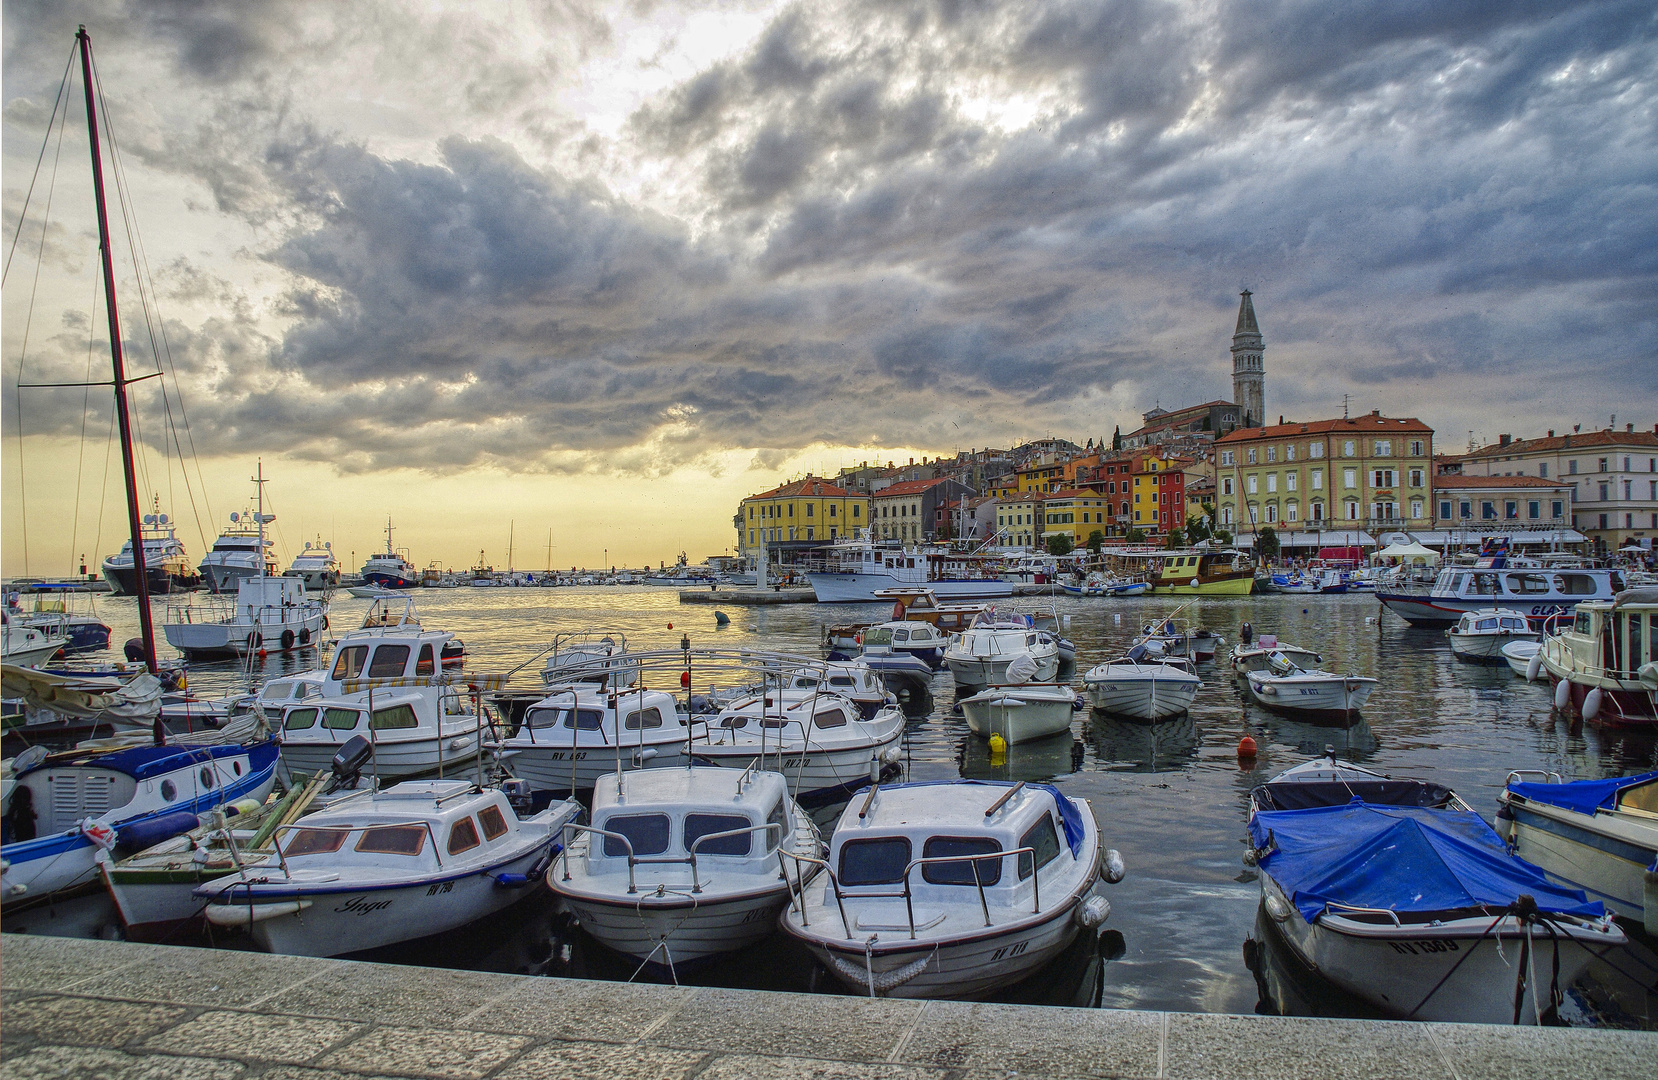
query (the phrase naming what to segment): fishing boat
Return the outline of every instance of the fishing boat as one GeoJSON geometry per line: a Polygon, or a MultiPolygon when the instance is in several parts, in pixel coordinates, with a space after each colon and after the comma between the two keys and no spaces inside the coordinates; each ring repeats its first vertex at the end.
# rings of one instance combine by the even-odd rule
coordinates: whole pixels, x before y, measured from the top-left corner
{"type": "Polygon", "coordinates": [[[1130,649],[1123,657],[1097,665],[1083,675],[1084,686],[1093,708],[1115,715],[1145,721],[1156,721],[1183,714],[1189,709],[1201,685],[1201,680],[1191,669],[1189,663],[1173,663],[1157,654],[1154,644],[1140,644],[1130,649]]]}
{"type": "Polygon", "coordinates": [[[1501,792],[1496,827],[1516,855],[1537,866],[1553,878],[1581,890],[1614,913],[1641,922],[1647,934],[1658,934],[1658,771],[1617,778],[1563,782],[1558,774],[1522,770],[1510,773],[1501,792]],[[1541,781],[1526,781],[1527,775],[1543,777],[1541,781]]]}
{"type": "Polygon", "coordinates": [[[1531,629],[1527,616],[1520,612],[1503,608],[1493,608],[1479,612],[1465,612],[1454,626],[1445,632],[1453,655],[1465,661],[1486,664],[1505,663],[1501,648],[1514,641],[1538,642],[1541,635],[1531,629]]]}
{"type": "Polygon", "coordinates": [[[1071,687],[1059,684],[1028,683],[1016,685],[992,687],[958,701],[970,732],[984,739],[998,734],[1008,746],[1041,739],[1070,729],[1078,696],[1071,687]]]}
{"type": "Polygon", "coordinates": [[[198,826],[197,815],[248,798],[262,801],[275,783],[277,745],[268,739],[251,745],[82,747],[50,755],[41,748],[27,751],[12,761],[13,776],[7,785],[2,809],[6,840],[0,848],[0,908],[9,917],[22,908],[51,903],[65,892],[96,883],[96,852],[105,848],[142,849],[198,826]]]}
{"type": "Polygon", "coordinates": [[[360,573],[364,585],[382,589],[401,590],[415,588],[420,582],[420,573],[403,552],[393,546],[393,526],[389,516],[386,529],[387,547],[385,552],[372,555],[364,564],[360,573]]]}
{"type": "Polygon", "coordinates": [[[1658,587],[1624,591],[1612,600],[1579,603],[1571,626],[1543,640],[1539,665],[1553,686],[1555,707],[1564,714],[1595,722],[1648,727],[1658,723],[1658,610],[1658,587]]]}
{"type": "Polygon", "coordinates": [[[1104,868],[1106,881],[1122,880],[1122,861],[1115,851],[1102,853],[1097,825],[1087,803],[1046,784],[959,780],[880,786],[848,804],[837,823],[820,877],[797,891],[782,916],[782,927],[849,989],[871,996],[977,998],[1028,976],[1064,950],[1082,929],[1095,929],[1109,916],[1110,904],[1094,891],[1104,868]]]}
{"type": "Polygon", "coordinates": [[[1502,661],[1506,663],[1514,673],[1531,681],[1535,681],[1540,672],[1541,662],[1539,658],[1543,643],[1537,639],[1517,639],[1504,644],[1500,650],[1502,661]]]}
{"type": "Polygon", "coordinates": [[[888,704],[867,721],[852,700],[822,687],[810,690],[784,689],[760,690],[731,699],[713,717],[695,719],[696,736],[691,750],[698,760],[742,771],[755,762],[786,775],[792,797],[809,805],[830,801],[877,780],[900,763],[904,717],[897,704],[888,704]]]}
{"type": "Polygon", "coordinates": [[[527,707],[518,726],[506,738],[492,738],[485,744],[516,776],[529,782],[533,789],[572,792],[591,791],[600,776],[624,770],[685,765],[690,749],[690,734],[672,695],[656,690],[608,690],[592,682],[573,682],[549,690],[547,696],[527,707]]]}
{"type": "Polygon", "coordinates": [[[235,603],[170,605],[162,628],[167,642],[189,658],[283,652],[308,648],[319,642],[329,609],[323,601],[308,597],[301,581],[293,576],[237,577],[235,603]]]}
{"type": "MultiPolygon", "coordinates": [[[[146,594],[165,594],[192,591],[202,584],[200,575],[191,564],[184,544],[176,535],[175,525],[166,514],[158,512],[142,515],[142,552],[145,569],[146,594]]],[[[101,565],[102,576],[110,584],[112,595],[137,595],[132,540],[125,541],[118,552],[105,558],[101,565]]]]}
{"type": "Polygon", "coordinates": [[[1263,907],[1279,934],[1301,960],[1324,977],[1394,1018],[1450,1022],[1531,1023],[1553,1008],[1585,966],[1628,940],[1598,902],[1549,882],[1539,869],[1509,853],[1500,837],[1478,815],[1464,809],[1423,805],[1406,794],[1398,803],[1367,803],[1345,790],[1349,781],[1326,785],[1330,804],[1280,810],[1254,809],[1249,820],[1249,860],[1259,867],[1263,907]]]}
{"type": "Polygon", "coordinates": [[[1255,700],[1271,711],[1304,718],[1348,721],[1354,718],[1377,685],[1376,679],[1349,674],[1345,675],[1299,666],[1282,652],[1276,650],[1267,657],[1264,667],[1245,673],[1245,679],[1255,700]]]}
{"type": "Polygon", "coordinates": [[[303,550],[295,557],[283,575],[300,579],[306,591],[325,593],[337,587],[340,581],[340,563],[331,548],[331,542],[326,542],[319,536],[315,542],[306,541],[303,550]]]}
{"type": "Polygon", "coordinates": [[[1249,595],[1255,585],[1255,571],[1246,554],[1235,550],[1226,551],[1174,554],[1164,558],[1162,568],[1154,583],[1155,593],[1211,595],[1249,595]]]}
{"type": "Polygon", "coordinates": [[[942,665],[943,655],[952,639],[952,635],[927,622],[911,622],[903,621],[872,624],[859,628],[852,641],[852,650],[868,647],[885,647],[896,653],[905,653],[922,661],[931,669],[936,670],[942,665]]]}
{"type": "Polygon", "coordinates": [[[752,768],[739,772],[694,764],[679,768],[606,774],[594,788],[591,826],[566,825],[566,846],[546,878],[548,888],[585,931],[614,951],[673,971],[759,942],[773,933],[779,913],[792,895],[816,878],[823,844],[815,822],[790,798],[785,776],[752,768]]]}
{"type": "Polygon", "coordinates": [[[1002,598],[1013,595],[1013,584],[996,576],[1000,560],[996,557],[966,554],[944,547],[904,547],[898,541],[878,542],[863,536],[836,540],[824,548],[825,569],[806,574],[819,603],[866,603],[884,599],[881,593],[898,588],[926,588],[937,599],[947,601],[1002,598]]]}
{"type": "Polygon", "coordinates": [[[1024,619],[999,617],[994,611],[986,611],[972,627],[955,636],[945,650],[943,657],[958,686],[981,688],[1010,682],[1008,667],[1016,658],[1025,657],[1035,664],[1025,681],[1052,682],[1058,673],[1060,659],[1058,642],[1053,634],[1030,626],[1024,619]]]}
{"type": "Polygon", "coordinates": [[[846,661],[825,661],[821,668],[815,666],[795,672],[786,680],[787,689],[810,690],[822,686],[851,700],[858,708],[864,719],[873,719],[883,708],[896,703],[896,698],[887,688],[880,674],[863,660],[859,659],[846,661]]]}
{"type": "Polygon", "coordinates": [[[18,602],[8,609],[8,618],[11,623],[39,630],[48,637],[61,637],[67,639],[62,651],[69,654],[100,651],[109,647],[111,628],[98,617],[92,606],[92,594],[72,586],[43,583],[34,587],[34,592],[27,607],[18,602]]]}
{"type": "Polygon", "coordinates": [[[351,955],[423,938],[471,924],[522,899],[539,882],[558,849],[561,830],[582,811],[573,799],[553,804],[538,814],[521,817],[501,791],[458,780],[409,780],[380,791],[367,791],[276,830],[274,860],[201,885],[196,892],[206,901],[204,916],[215,926],[247,929],[260,948],[283,955],[328,956],[351,955]]]}

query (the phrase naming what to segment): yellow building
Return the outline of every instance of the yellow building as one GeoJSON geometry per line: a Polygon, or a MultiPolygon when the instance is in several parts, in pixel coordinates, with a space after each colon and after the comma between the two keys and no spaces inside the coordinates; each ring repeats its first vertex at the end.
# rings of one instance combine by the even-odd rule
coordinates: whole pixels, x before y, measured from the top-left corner
{"type": "Polygon", "coordinates": [[[738,533],[738,550],[746,558],[754,558],[768,552],[821,545],[826,542],[850,536],[868,527],[870,498],[855,494],[827,480],[809,475],[802,479],[744,499],[734,520],[738,533]]]}
{"type": "Polygon", "coordinates": [[[1058,532],[1069,533],[1075,548],[1085,547],[1090,535],[1094,530],[1106,534],[1106,521],[1110,515],[1110,502],[1104,494],[1090,490],[1070,488],[1048,494],[1042,503],[1046,535],[1058,532]]]}

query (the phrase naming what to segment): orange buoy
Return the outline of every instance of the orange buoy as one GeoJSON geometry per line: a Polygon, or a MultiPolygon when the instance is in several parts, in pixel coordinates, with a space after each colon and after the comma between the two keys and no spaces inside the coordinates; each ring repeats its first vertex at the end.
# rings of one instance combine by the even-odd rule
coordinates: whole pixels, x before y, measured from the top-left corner
{"type": "Polygon", "coordinates": [[[690,674],[689,670],[681,671],[680,684],[682,688],[688,688],[690,685],[690,674]]]}
{"type": "Polygon", "coordinates": [[[673,629],[673,625],[670,621],[667,625],[667,629],[671,630],[673,629]]]}
{"type": "Polygon", "coordinates": [[[267,651],[262,648],[258,652],[258,657],[262,660],[266,659],[268,655],[267,651]]]}
{"type": "Polygon", "coordinates": [[[1237,750],[1237,756],[1241,759],[1253,759],[1257,754],[1257,745],[1255,741],[1251,736],[1245,735],[1240,740],[1237,750]]]}

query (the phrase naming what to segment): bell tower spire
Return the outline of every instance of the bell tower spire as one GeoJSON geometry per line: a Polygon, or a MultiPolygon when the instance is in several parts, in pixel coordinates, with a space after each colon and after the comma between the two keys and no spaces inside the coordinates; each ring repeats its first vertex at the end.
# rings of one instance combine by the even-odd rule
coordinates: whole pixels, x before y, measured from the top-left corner
{"type": "Polygon", "coordinates": [[[1234,363],[1233,384],[1234,403],[1239,407],[1241,426],[1259,426],[1265,424],[1263,352],[1264,344],[1251,299],[1252,293],[1246,289],[1241,294],[1241,299],[1231,351],[1234,363]]]}

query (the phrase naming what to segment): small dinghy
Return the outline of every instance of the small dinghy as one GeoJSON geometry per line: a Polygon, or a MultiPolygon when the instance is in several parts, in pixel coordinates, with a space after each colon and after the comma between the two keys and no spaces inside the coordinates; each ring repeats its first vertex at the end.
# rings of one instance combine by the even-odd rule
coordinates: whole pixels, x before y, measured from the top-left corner
{"type": "Polygon", "coordinates": [[[1240,628],[1240,640],[1229,652],[1228,661],[1234,673],[1240,676],[1267,668],[1270,656],[1275,652],[1280,652],[1298,667],[1311,668],[1323,662],[1322,654],[1280,641],[1275,635],[1262,634],[1257,637],[1251,624],[1245,621],[1240,628]]]}
{"type": "Polygon", "coordinates": [[[1132,647],[1124,657],[1097,665],[1084,674],[1083,681],[1093,707],[1103,712],[1139,720],[1154,721],[1183,714],[1189,709],[1202,682],[1183,658],[1160,657],[1155,643],[1143,643],[1132,647]]]}
{"type": "Polygon", "coordinates": [[[1523,639],[1511,641],[1503,645],[1500,650],[1501,657],[1514,673],[1530,681],[1534,681],[1541,675],[1541,662],[1539,658],[1542,648],[1542,641],[1534,639],[1528,640],[1523,639]]]}
{"type": "Polygon", "coordinates": [[[837,824],[822,875],[799,891],[783,914],[782,925],[849,989],[872,996],[976,998],[1028,976],[1065,949],[1082,928],[1097,928],[1109,914],[1109,902],[1093,893],[1104,863],[1106,881],[1122,880],[1121,856],[1100,850],[1098,828],[1087,804],[1045,784],[955,780],[878,787],[848,805],[837,824]]]}
{"type": "Polygon", "coordinates": [[[742,948],[770,936],[791,891],[808,885],[817,874],[823,844],[817,826],[788,795],[786,778],[775,772],[690,766],[603,775],[594,788],[592,826],[568,825],[566,848],[546,877],[548,887],[584,930],[610,948],[642,962],[653,962],[671,970],[742,948]]]}
{"type": "Polygon", "coordinates": [[[523,899],[525,886],[539,882],[557,849],[561,829],[582,811],[574,800],[556,803],[534,816],[521,818],[502,792],[455,780],[406,781],[385,790],[348,798],[276,831],[274,860],[203,885],[196,891],[207,903],[203,914],[215,926],[246,928],[261,947],[273,953],[314,956],[348,955],[422,938],[472,923],[523,899]]]}
{"type": "Polygon", "coordinates": [[[1185,657],[1197,662],[1212,661],[1220,645],[1224,644],[1224,638],[1205,628],[1178,624],[1170,617],[1143,626],[1141,634],[1136,637],[1132,644],[1156,643],[1167,656],[1185,657]]]}
{"type": "Polygon", "coordinates": [[[1475,612],[1464,612],[1457,623],[1445,632],[1451,651],[1459,659],[1475,663],[1496,664],[1506,662],[1501,650],[1508,644],[1519,641],[1539,643],[1541,635],[1531,629],[1526,614],[1504,607],[1475,612]]]}
{"type": "Polygon", "coordinates": [[[1247,860],[1259,866],[1264,910],[1299,959],[1338,986],[1400,1019],[1493,1023],[1536,1022],[1540,1007],[1548,1012],[1590,961],[1627,941],[1599,903],[1549,882],[1538,868],[1509,854],[1501,838],[1446,788],[1321,762],[1301,776],[1281,775],[1252,796],[1247,860]]]}
{"type": "Polygon", "coordinates": [[[890,645],[871,641],[866,638],[857,659],[880,676],[884,684],[895,691],[925,692],[930,689],[935,669],[924,660],[911,654],[893,649],[890,645]]]}
{"type": "Polygon", "coordinates": [[[1515,854],[1604,903],[1614,913],[1642,922],[1647,932],[1658,936],[1658,770],[1635,776],[1563,783],[1557,774],[1510,773],[1500,799],[1496,830],[1506,838],[1515,854]],[[1525,775],[1542,775],[1544,782],[1525,782],[1525,775]]]}
{"type": "Polygon", "coordinates": [[[1070,729],[1077,696],[1068,685],[1029,683],[1025,684],[993,687],[959,701],[967,726],[977,736],[988,739],[993,735],[1000,735],[1008,745],[1037,740],[1070,729]]]}
{"type": "Polygon", "coordinates": [[[1255,700],[1271,711],[1302,718],[1347,721],[1354,718],[1377,684],[1374,678],[1336,674],[1313,668],[1301,668],[1282,652],[1274,650],[1262,668],[1246,673],[1245,678],[1255,700]]]}

